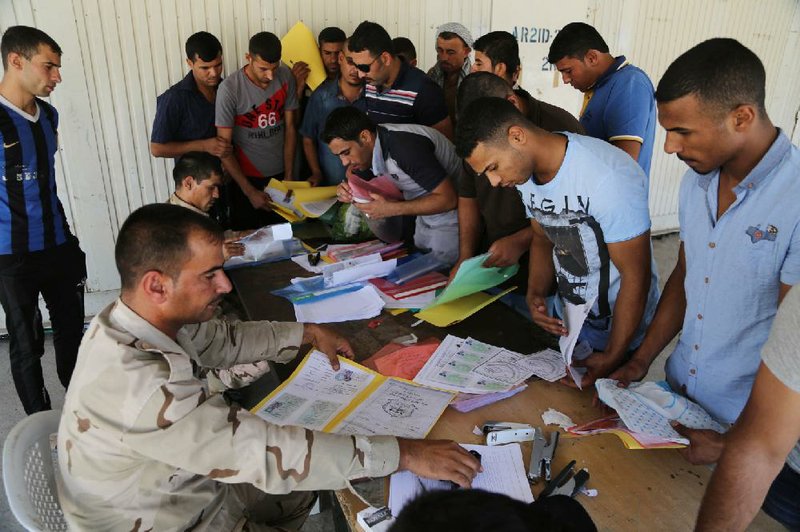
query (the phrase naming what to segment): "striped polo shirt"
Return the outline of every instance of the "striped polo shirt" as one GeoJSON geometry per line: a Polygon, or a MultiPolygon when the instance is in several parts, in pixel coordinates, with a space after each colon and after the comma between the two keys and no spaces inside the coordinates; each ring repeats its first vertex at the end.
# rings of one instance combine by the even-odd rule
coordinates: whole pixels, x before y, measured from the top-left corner
{"type": "Polygon", "coordinates": [[[431,126],[440,122],[449,116],[442,89],[429,77],[421,70],[402,62],[398,76],[392,86],[379,88],[371,84],[367,84],[365,92],[367,105],[367,114],[376,124],[391,123],[401,123],[431,126]]]}
{"type": "Polygon", "coordinates": [[[2,174],[0,185],[0,255],[23,253],[43,250],[65,243],[71,234],[62,205],[57,196],[55,174],[55,154],[57,147],[58,114],[53,106],[37,98],[37,109],[35,115],[29,115],[0,96],[0,138],[4,146],[0,154],[0,167],[2,174]]]}

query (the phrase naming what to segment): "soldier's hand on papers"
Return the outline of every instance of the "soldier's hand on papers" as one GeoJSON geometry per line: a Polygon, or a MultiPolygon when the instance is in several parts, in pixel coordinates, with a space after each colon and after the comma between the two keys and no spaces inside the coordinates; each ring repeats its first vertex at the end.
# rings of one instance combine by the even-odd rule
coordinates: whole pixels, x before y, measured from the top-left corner
{"type": "Polygon", "coordinates": [[[547,312],[546,298],[541,296],[528,294],[527,301],[534,323],[547,332],[559,336],[566,336],[568,332],[562,320],[550,316],[547,312]]]}
{"type": "Polygon", "coordinates": [[[702,429],[691,429],[682,425],[674,422],[672,425],[676,432],[689,439],[690,443],[688,447],[679,450],[679,453],[689,462],[695,465],[701,465],[714,463],[718,461],[724,448],[725,440],[725,435],[712,430],[702,429]]]}
{"type": "Polygon", "coordinates": [[[205,139],[204,144],[204,151],[219,158],[224,158],[230,155],[232,151],[232,144],[227,140],[218,136],[205,139]]]}
{"type": "Polygon", "coordinates": [[[390,201],[378,194],[370,193],[371,201],[367,203],[357,203],[356,207],[362,211],[367,218],[377,220],[398,215],[395,208],[397,202],[390,201]]]}
{"type": "Polygon", "coordinates": [[[332,368],[338,371],[340,365],[337,354],[349,359],[353,359],[355,355],[351,346],[345,338],[329,328],[313,324],[304,324],[303,344],[310,343],[329,358],[332,368]]]}
{"type": "Polygon", "coordinates": [[[441,440],[415,440],[398,438],[400,454],[399,470],[407,470],[426,478],[452,481],[464,488],[469,488],[473,479],[482,469],[480,462],[466,450],[453,441],[441,440]]]}
{"type": "Polygon", "coordinates": [[[520,242],[511,235],[497,240],[490,246],[488,250],[491,254],[483,263],[483,267],[504,267],[511,266],[518,263],[520,258],[530,247],[529,242],[520,244],[520,242]]]}

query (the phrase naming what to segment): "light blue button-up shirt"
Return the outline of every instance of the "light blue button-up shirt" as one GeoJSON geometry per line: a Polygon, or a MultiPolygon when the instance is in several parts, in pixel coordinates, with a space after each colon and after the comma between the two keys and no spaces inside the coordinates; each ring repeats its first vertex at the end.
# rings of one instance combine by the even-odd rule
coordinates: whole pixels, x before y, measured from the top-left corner
{"type": "Polygon", "coordinates": [[[717,221],[719,170],[703,175],[688,170],[681,184],[679,204],[680,231],[686,258],[686,276],[684,284],[687,303],[682,332],[678,345],[666,363],[667,380],[675,390],[681,389],[721,422],[731,423],[737,419],[748,398],[760,359],[760,353],[777,310],[780,282],[791,286],[800,282],[800,152],[782,131],[760,162],[734,190],[737,199],[717,221]]]}

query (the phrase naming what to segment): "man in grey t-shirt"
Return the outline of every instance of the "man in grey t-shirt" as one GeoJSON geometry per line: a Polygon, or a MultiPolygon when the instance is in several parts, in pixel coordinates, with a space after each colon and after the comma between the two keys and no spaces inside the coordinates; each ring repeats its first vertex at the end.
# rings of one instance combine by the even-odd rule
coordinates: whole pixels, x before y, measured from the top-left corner
{"type": "Polygon", "coordinates": [[[247,56],[248,64],[222,81],[217,93],[215,122],[218,136],[233,143],[235,152],[223,158],[223,165],[235,182],[230,189],[231,225],[234,230],[258,227],[280,220],[270,211],[268,195],[263,191],[270,178],[292,178],[296,145],[295,111],[298,107],[294,78],[290,70],[280,62],[282,49],[280,40],[273,33],[261,32],[250,38],[247,56]]]}
{"type": "Polygon", "coordinates": [[[785,297],[774,320],[770,335],[762,351],[762,359],[748,403],[730,434],[718,467],[713,476],[701,508],[698,520],[698,530],[744,530],[756,514],[763,500],[763,510],[791,530],[800,530],[800,426],[800,288],[794,286],[785,297]]]}

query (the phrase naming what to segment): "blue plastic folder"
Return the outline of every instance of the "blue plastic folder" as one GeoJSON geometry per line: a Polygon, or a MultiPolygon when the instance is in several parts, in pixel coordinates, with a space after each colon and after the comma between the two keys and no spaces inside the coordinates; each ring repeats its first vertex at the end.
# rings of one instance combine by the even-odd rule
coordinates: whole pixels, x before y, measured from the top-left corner
{"type": "Polygon", "coordinates": [[[519,269],[518,265],[500,268],[496,267],[487,268],[482,265],[491,254],[486,253],[467,260],[462,263],[453,280],[431,304],[414,316],[440,327],[448,326],[463,320],[516,288],[516,286],[495,295],[486,294],[482,291],[500,284],[514,276],[519,269]]]}

